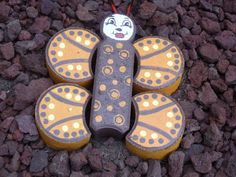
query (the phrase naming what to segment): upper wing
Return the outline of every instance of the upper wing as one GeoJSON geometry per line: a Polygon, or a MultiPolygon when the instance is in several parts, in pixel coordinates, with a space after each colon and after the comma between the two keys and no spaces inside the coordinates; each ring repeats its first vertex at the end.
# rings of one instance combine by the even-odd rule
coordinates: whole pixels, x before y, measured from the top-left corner
{"type": "Polygon", "coordinates": [[[47,65],[49,69],[49,72],[52,78],[57,82],[68,82],[77,83],[81,85],[85,86],[92,80],[93,76],[91,65],[91,61],[92,57],[97,45],[100,41],[99,37],[95,34],[87,30],[79,28],[69,28],[59,32],[53,36],[53,38],[49,41],[46,52],[46,57],[47,65]]]}
{"type": "Polygon", "coordinates": [[[139,63],[137,72],[134,79],[135,88],[139,91],[154,90],[164,93],[169,94],[173,93],[178,87],[180,83],[184,69],[184,59],[182,54],[178,47],[172,42],[166,39],[159,37],[146,37],[139,40],[134,43],[135,48],[137,53],[138,63],[139,63]]]}

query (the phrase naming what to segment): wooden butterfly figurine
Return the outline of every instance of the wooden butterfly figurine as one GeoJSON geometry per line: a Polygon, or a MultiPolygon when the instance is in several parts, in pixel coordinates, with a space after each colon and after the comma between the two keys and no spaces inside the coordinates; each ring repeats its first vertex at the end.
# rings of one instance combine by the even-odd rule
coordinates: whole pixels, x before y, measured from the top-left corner
{"type": "Polygon", "coordinates": [[[135,36],[136,30],[134,22],[129,16],[116,13],[105,18],[101,25],[102,40],[94,33],[82,28],[69,28],[61,31],[54,35],[48,44],[46,52],[46,59],[49,72],[52,79],[57,83],[62,83],[54,86],[45,91],[38,100],[35,113],[36,117],[36,122],[41,136],[50,147],[57,149],[66,149],[68,150],[77,149],[89,142],[91,135],[90,129],[95,136],[113,136],[119,138],[126,136],[126,144],[128,149],[143,158],[149,158],[160,159],[164,157],[179,146],[184,130],[185,124],[185,120],[183,112],[180,106],[169,95],[177,89],[180,83],[184,69],[184,61],[182,53],[174,43],[161,37],[153,36],[145,37],[132,43],[135,36]],[[130,130],[132,99],[134,104],[135,118],[133,128],[130,130]],[[92,58],[97,48],[97,53],[95,73],[93,76],[92,67],[93,63],[92,58]],[[135,53],[137,58],[137,70],[134,77],[134,70],[135,53]],[[86,122],[86,117],[90,111],[89,129],[86,122]],[[89,101],[92,96],[91,110],[86,109],[89,101]],[[90,88],[93,82],[93,88],[92,95],[85,88],[90,88]],[[139,93],[132,98],[134,92],[139,93]]]}

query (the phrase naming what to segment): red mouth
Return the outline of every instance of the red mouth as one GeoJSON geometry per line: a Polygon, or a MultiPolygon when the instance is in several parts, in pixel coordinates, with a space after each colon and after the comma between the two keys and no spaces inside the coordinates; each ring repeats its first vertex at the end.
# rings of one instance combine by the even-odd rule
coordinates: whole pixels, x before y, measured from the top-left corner
{"type": "Polygon", "coordinates": [[[117,38],[124,38],[126,36],[122,33],[116,33],[115,36],[117,38]]]}

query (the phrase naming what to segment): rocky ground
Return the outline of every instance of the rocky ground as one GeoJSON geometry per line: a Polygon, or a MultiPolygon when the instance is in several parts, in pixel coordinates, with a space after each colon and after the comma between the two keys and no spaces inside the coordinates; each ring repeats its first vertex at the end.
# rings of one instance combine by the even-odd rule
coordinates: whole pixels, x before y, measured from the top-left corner
{"type": "MultiPolygon", "coordinates": [[[[184,137],[180,148],[166,159],[161,161],[153,160],[144,161],[128,152],[124,145],[123,141],[118,141],[111,138],[98,141],[94,140],[81,150],[72,152],[63,151],[59,152],[48,148],[39,137],[34,122],[34,104],[41,92],[53,84],[48,75],[45,65],[45,47],[50,37],[61,29],[71,26],[86,27],[99,34],[99,22],[109,13],[111,9],[106,0],[2,0],[0,6],[0,110],[0,177],[52,177],[56,176],[61,177],[139,177],[143,176],[152,177],[181,177],[236,177],[236,102],[235,98],[236,90],[236,0],[150,0],[138,0],[132,13],[138,27],[138,38],[147,35],[158,35],[168,37],[179,45],[184,54],[186,62],[186,72],[181,88],[173,95],[181,103],[186,115],[186,128],[184,137]]],[[[115,4],[124,12],[127,5],[127,1],[115,0],[115,4]]]]}

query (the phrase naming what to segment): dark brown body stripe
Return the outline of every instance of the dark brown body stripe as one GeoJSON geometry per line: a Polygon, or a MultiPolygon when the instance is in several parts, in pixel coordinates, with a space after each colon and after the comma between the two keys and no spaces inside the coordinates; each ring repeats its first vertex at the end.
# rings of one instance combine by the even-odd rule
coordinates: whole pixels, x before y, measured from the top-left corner
{"type": "Polygon", "coordinates": [[[177,72],[176,72],[167,68],[154,66],[140,66],[140,69],[154,70],[157,71],[168,72],[174,75],[177,75],[179,73],[177,72]]]}
{"type": "Polygon", "coordinates": [[[161,111],[171,106],[175,105],[175,103],[174,102],[170,102],[170,103],[163,105],[153,109],[142,111],[139,112],[139,115],[147,115],[156,113],[161,111]]]}
{"type": "Polygon", "coordinates": [[[173,139],[169,134],[162,130],[156,127],[141,121],[140,122],[139,120],[138,125],[146,128],[151,130],[155,132],[157,132],[168,139],[169,140],[171,141],[173,139]]]}
{"type": "Polygon", "coordinates": [[[52,92],[49,92],[49,93],[52,97],[58,101],[63,102],[63,103],[75,106],[79,106],[82,107],[85,105],[83,104],[74,102],[66,99],[52,92]]]}
{"type": "Polygon", "coordinates": [[[82,117],[82,115],[78,115],[70,117],[69,117],[62,119],[61,120],[54,123],[47,128],[48,133],[52,128],[53,128],[59,125],[69,121],[81,119],[82,117]]]}
{"type": "Polygon", "coordinates": [[[147,55],[140,57],[141,61],[142,60],[148,59],[152,57],[160,54],[167,51],[168,50],[175,45],[173,44],[171,44],[166,47],[160,50],[157,50],[157,51],[147,55]]]}
{"type": "Polygon", "coordinates": [[[69,42],[73,45],[81,49],[82,50],[83,50],[90,53],[92,50],[82,45],[77,42],[76,42],[68,37],[63,31],[61,34],[63,38],[69,42]]]}
{"type": "Polygon", "coordinates": [[[85,63],[90,61],[87,59],[83,59],[77,58],[75,59],[67,59],[63,61],[61,61],[53,65],[54,68],[55,66],[55,68],[62,65],[66,64],[81,63],[85,63]]]}

